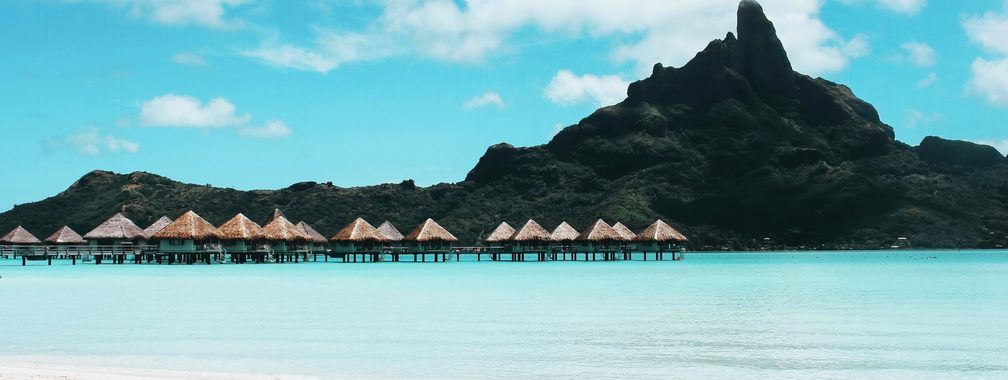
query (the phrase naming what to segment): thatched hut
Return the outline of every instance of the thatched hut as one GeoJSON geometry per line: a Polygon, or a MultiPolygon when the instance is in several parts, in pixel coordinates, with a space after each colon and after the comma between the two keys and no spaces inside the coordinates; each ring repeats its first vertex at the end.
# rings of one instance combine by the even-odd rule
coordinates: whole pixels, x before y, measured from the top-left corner
{"type": "Polygon", "coordinates": [[[307,244],[309,245],[306,248],[310,251],[318,253],[324,253],[326,250],[326,245],[329,241],[324,236],[304,221],[300,221],[296,226],[308,236],[307,244]]]}
{"type": "Polygon", "coordinates": [[[45,240],[45,243],[58,246],[79,245],[87,244],[87,241],[80,235],[68,226],[63,226],[45,240]]]}
{"type": "Polygon", "coordinates": [[[385,245],[389,247],[401,247],[404,236],[395,226],[388,221],[384,221],[377,229],[386,239],[385,245]]]}
{"type": "Polygon", "coordinates": [[[142,245],[146,245],[150,243],[154,234],[155,234],[168,225],[172,223],[172,219],[171,219],[166,216],[162,216],[146,228],[143,230],[144,234],[144,238],[141,242],[142,245]]]}
{"type": "Polygon", "coordinates": [[[307,235],[294,224],[287,219],[279,209],[275,209],[271,218],[263,227],[265,238],[274,252],[281,253],[293,252],[303,249],[305,242],[309,239],[307,235]]]}
{"type": "Polygon", "coordinates": [[[658,253],[665,252],[674,252],[678,246],[688,241],[684,235],[663,221],[659,219],[646,228],[639,234],[635,236],[634,240],[637,244],[637,249],[643,252],[654,252],[658,253]]]}
{"type": "Polygon", "coordinates": [[[330,238],[331,245],[333,252],[340,253],[355,253],[360,252],[373,253],[381,251],[382,244],[388,240],[381,232],[362,218],[357,218],[330,238]]]}
{"type": "Polygon", "coordinates": [[[117,213],[83,236],[90,243],[93,254],[99,255],[105,252],[117,251],[116,254],[129,250],[133,250],[136,244],[146,239],[144,234],[144,230],[139,227],[132,221],[120,213],[117,213]]]}
{"type": "Polygon", "coordinates": [[[221,236],[220,231],[193,211],[189,211],[177,218],[171,223],[153,235],[152,239],[160,241],[160,252],[181,253],[203,251],[214,251],[218,249],[217,242],[221,236]]]}
{"type": "Polygon", "coordinates": [[[638,235],[623,224],[620,221],[611,226],[622,238],[628,241],[634,239],[638,235]]]}
{"type": "Polygon", "coordinates": [[[253,251],[258,251],[260,247],[256,247],[265,239],[265,233],[262,227],[241,213],[239,213],[220,226],[218,228],[223,249],[229,252],[243,253],[253,251]]]}
{"type": "Polygon", "coordinates": [[[611,226],[623,239],[622,248],[626,250],[633,250],[633,241],[637,234],[620,222],[618,222],[611,226]]]}
{"type": "Polygon", "coordinates": [[[80,247],[88,242],[80,235],[68,226],[63,226],[44,241],[49,246],[50,254],[58,256],[75,256],[79,255],[80,247]]]}
{"type": "Polygon", "coordinates": [[[456,237],[432,219],[428,218],[411,232],[405,236],[404,241],[408,244],[408,248],[416,252],[427,252],[441,250],[447,250],[451,248],[452,244],[458,241],[456,237]]]}
{"type": "Polygon", "coordinates": [[[530,219],[508,239],[514,244],[513,250],[516,252],[528,252],[545,251],[549,243],[551,234],[535,221],[530,219]]]}
{"type": "Polygon", "coordinates": [[[0,244],[9,245],[40,245],[42,242],[35,236],[21,226],[18,226],[2,237],[0,237],[0,244]]]}
{"type": "Polygon", "coordinates": [[[622,236],[602,219],[598,219],[575,240],[579,243],[579,250],[592,253],[599,252],[612,252],[619,249],[619,244],[625,240],[622,236]]]}
{"type": "Polygon", "coordinates": [[[0,238],[0,245],[6,245],[9,247],[0,247],[0,251],[4,254],[25,255],[31,255],[41,251],[37,251],[35,247],[42,243],[38,238],[22,227],[19,226],[0,238]]]}
{"type": "Polygon", "coordinates": [[[489,245],[499,246],[504,245],[510,245],[510,237],[515,234],[516,230],[507,223],[506,222],[502,222],[489,234],[485,237],[484,242],[489,245]]]}
{"type": "Polygon", "coordinates": [[[554,249],[560,252],[571,252],[573,242],[577,239],[580,233],[565,221],[556,227],[550,235],[550,240],[554,249]]]}

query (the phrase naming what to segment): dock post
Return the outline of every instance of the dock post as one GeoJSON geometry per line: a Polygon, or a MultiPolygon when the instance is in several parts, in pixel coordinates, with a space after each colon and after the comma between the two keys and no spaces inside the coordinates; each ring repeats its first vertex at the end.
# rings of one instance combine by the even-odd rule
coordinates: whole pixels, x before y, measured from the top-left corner
{"type": "Polygon", "coordinates": [[[76,257],[77,257],[76,255],[72,255],[71,257],[72,261],[72,265],[75,265],[76,263],[76,257]]]}
{"type": "Polygon", "coordinates": [[[47,256],[48,265],[51,266],[52,264],[52,256],[47,256]]]}
{"type": "Polygon", "coordinates": [[[25,256],[22,256],[22,266],[26,266],[26,260],[25,256]]]}

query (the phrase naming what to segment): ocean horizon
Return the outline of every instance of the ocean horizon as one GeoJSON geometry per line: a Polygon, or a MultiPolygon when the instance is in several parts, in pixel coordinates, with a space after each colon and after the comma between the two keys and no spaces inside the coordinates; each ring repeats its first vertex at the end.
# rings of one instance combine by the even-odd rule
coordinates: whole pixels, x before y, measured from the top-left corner
{"type": "Polygon", "coordinates": [[[0,326],[0,371],[16,378],[228,378],[578,378],[996,378],[1008,375],[1008,251],[906,251],[687,253],[684,261],[551,262],[337,263],[186,265],[69,265],[69,261],[21,266],[19,260],[0,260],[0,326]]]}

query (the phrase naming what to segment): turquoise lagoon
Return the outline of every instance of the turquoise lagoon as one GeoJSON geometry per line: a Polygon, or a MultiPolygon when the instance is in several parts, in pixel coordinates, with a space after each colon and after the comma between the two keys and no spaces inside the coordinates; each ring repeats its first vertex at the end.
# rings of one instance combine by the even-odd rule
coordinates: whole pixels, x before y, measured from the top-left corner
{"type": "Polygon", "coordinates": [[[567,378],[657,379],[682,378],[1008,378],[1008,251],[884,251],[872,252],[689,253],[682,262],[482,262],[346,264],[333,262],[247,265],[70,265],[0,261],[0,363],[73,366],[77,368],[119,368],[278,377],[359,378],[567,378]]]}

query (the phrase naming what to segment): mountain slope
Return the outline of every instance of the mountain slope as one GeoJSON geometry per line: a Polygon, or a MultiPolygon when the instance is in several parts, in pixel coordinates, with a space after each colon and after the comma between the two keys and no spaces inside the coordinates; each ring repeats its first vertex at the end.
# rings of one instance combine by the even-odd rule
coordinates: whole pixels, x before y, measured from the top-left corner
{"type": "Polygon", "coordinates": [[[930,137],[914,148],[895,140],[892,128],[880,121],[874,106],[857,98],[848,87],[794,72],[774,29],[757,2],[745,0],[739,5],[737,33],[712,42],[681,69],[656,65],[650,77],[630,85],[626,101],[601,109],[557,134],[548,144],[524,149],[502,144],[491,146],[463,182],[418,188],[410,182],[348,189],[306,182],[283,190],[246,192],[183,184],[147,173],[123,175],[94,171],[57,196],[0,214],[0,230],[20,224],[43,235],[67,223],[82,233],[113,212],[122,211],[142,225],[164,214],[174,216],[191,208],[216,224],[240,212],[264,218],[276,206],[295,220],[304,219],[329,235],[359,215],[375,223],[388,219],[405,231],[427,217],[435,217],[465,242],[472,242],[503,220],[516,225],[531,217],[550,229],[564,219],[581,229],[599,216],[638,229],[659,217],[678,225],[691,238],[695,248],[754,248],[768,245],[798,247],[885,247],[906,236],[916,247],[994,247],[1004,241],[1008,226],[1004,221],[1008,191],[1008,161],[991,147],[930,137]]]}

